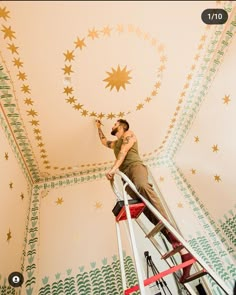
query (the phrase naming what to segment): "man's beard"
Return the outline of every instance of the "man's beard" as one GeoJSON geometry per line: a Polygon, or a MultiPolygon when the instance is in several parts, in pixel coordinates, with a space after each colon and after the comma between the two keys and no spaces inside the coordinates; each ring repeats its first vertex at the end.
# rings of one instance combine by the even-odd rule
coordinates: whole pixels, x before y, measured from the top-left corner
{"type": "Polygon", "coordinates": [[[115,136],[118,131],[118,127],[116,128],[111,131],[111,135],[115,136]]]}

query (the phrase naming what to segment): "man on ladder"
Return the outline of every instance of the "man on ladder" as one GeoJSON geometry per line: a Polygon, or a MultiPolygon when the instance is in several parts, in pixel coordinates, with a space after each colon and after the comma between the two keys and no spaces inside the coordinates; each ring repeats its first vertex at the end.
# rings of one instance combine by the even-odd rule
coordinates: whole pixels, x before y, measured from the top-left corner
{"type": "MultiPolygon", "coordinates": [[[[100,121],[96,119],[96,125],[98,129],[99,138],[104,146],[114,150],[114,152],[116,159],[111,169],[105,174],[108,180],[112,181],[115,173],[117,169],[124,173],[135,185],[139,193],[151,203],[169,223],[171,223],[163,206],[160,200],[153,189],[152,185],[148,181],[148,172],[147,168],[143,163],[139,155],[137,139],[134,133],[129,128],[129,123],[125,120],[119,118],[112,128],[111,135],[116,136],[118,140],[108,141],[102,131],[101,126],[102,125],[100,121]]],[[[165,228],[161,230],[161,231],[168,241],[172,244],[173,248],[177,248],[181,245],[174,235],[165,228]]],[[[150,221],[155,225],[156,225],[159,221],[151,211],[146,207],[143,212],[150,221]]],[[[189,260],[194,257],[185,249],[181,249],[180,252],[182,263],[189,260]]],[[[190,275],[191,264],[183,269],[183,274],[180,279],[180,282],[184,282],[186,278],[190,275]]],[[[138,199],[138,196],[127,186],[127,193],[134,199],[138,199]]]]}

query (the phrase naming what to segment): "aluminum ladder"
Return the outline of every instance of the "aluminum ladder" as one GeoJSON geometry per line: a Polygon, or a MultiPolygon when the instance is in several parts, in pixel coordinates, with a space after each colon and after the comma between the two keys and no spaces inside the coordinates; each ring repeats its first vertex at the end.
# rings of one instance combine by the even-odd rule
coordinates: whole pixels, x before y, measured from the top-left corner
{"type": "MultiPolygon", "coordinates": [[[[127,295],[139,290],[141,295],[145,295],[145,286],[146,286],[160,279],[165,276],[175,272],[183,268],[196,262],[203,268],[203,269],[187,278],[184,284],[196,279],[206,274],[208,274],[220,287],[227,295],[231,295],[231,291],[225,283],[195,251],[190,245],[176,230],[159,212],[154,206],[139,193],[135,186],[125,174],[118,170],[115,174],[114,180],[111,183],[112,188],[117,198],[118,202],[123,202],[123,208],[116,217],[116,226],[118,246],[120,261],[122,284],[124,295],[127,295]],[[180,264],[173,266],[166,270],[154,276],[144,280],[143,278],[134,232],[132,218],[137,218],[142,212],[145,206],[149,208],[159,221],[155,227],[145,236],[150,240],[152,240],[154,235],[160,231],[164,227],[168,229],[189,253],[191,253],[194,258],[180,264]],[[120,231],[119,222],[127,219],[132,249],[136,269],[137,273],[138,283],[139,284],[127,289],[126,284],[124,261],[122,249],[121,235],[120,231]],[[140,203],[136,206],[132,205],[128,199],[128,195],[126,191],[128,185],[140,199],[140,203]],[[122,189],[119,188],[116,179],[116,175],[121,179],[122,189]]],[[[163,255],[163,259],[167,259],[176,253],[178,249],[173,249],[173,250],[163,255]]]]}

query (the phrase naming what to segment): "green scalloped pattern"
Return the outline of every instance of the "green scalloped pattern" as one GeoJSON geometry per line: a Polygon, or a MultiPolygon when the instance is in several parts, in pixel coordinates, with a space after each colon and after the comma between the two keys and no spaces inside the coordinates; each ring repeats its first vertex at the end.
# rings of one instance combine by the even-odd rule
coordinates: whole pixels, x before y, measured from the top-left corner
{"type": "Polygon", "coordinates": [[[29,217],[27,228],[27,258],[26,263],[27,265],[25,271],[25,276],[26,282],[25,280],[26,291],[27,295],[34,295],[34,287],[36,283],[36,279],[37,275],[36,272],[37,268],[36,261],[39,238],[38,234],[39,230],[38,225],[39,227],[39,192],[37,187],[34,187],[32,193],[32,199],[29,217]]]}
{"type": "MultiPolygon", "coordinates": [[[[229,210],[229,212],[228,213],[224,215],[224,222],[221,218],[219,221],[220,226],[222,230],[226,236],[235,247],[236,245],[236,212],[235,207],[236,209],[236,203],[235,206],[234,210],[229,210]]],[[[236,257],[236,252],[235,254],[235,259],[236,257]]]]}
{"type": "MultiPolygon", "coordinates": [[[[10,92],[10,87],[7,82],[9,78],[4,72],[2,64],[0,66],[0,89],[1,93],[0,98],[8,119],[9,123],[10,124],[15,137],[27,164],[27,166],[30,172],[31,176],[35,182],[39,181],[40,177],[39,176],[39,171],[34,157],[25,131],[24,126],[17,109],[16,103],[14,102],[12,94],[10,92]]],[[[22,159],[18,149],[10,131],[8,125],[6,125],[4,118],[0,116],[2,126],[6,134],[6,136],[9,141],[9,143],[12,147],[20,163],[21,167],[29,182],[29,183],[33,183],[26,168],[26,166],[22,159]]]]}
{"type": "Polygon", "coordinates": [[[3,295],[16,295],[16,289],[12,287],[7,284],[7,278],[4,278],[3,280],[3,284],[1,281],[2,277],[0,274],[0,294],[3,295]]]}
{"type": "MultiPolygon", "coordinates": [[[[101,268],[96,267],[96,262],[91,262],[91,271],[84,271],[84,267],[79,268],[80,272],[75,276],[71,276],[71,270],[66,274],[70,275],[64,279],[60,279],[60,274],[56,275],[57,281],[54,281],[51,285],[49,282],[49,277],[42,278],[42,282],[43,286],[39,290],[38,295],[46,295],[50,294],[55,295],[78,295],[76,294],[85,295],[119,295],[123,293],[122,286],[120,267],[120,263],[116,255],[115,255],[111,264],[107,264],[107,260],[105,257],[102,261],[103,264],[101,268]]],[[[128,256],[124,258],[124,262],[127,280],[127,288],[131,287],[138,284],[137,276],[132,258],[128,256]]],[[[140,292],[135,292],[134,295],[140,294],[140,292]]]]}

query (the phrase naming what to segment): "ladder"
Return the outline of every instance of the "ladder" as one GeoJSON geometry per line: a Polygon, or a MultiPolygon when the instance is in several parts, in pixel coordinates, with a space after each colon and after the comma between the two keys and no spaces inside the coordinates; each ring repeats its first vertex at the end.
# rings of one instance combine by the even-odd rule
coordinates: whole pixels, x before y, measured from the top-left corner
{"type": "Polygon", "coordinates": [[[135,186],[125,174],[118,170],[115,174],[114,180],[111,183],[112,188],[117,198],[117,202],[112,211],[116,217],[116,226],[118,246],[120,261],[122,284],[124,295],[127,295],[139,290],[141,295],[145,295],[145,286],[146,286],[162,278],[167,275],[172,274],[181,269],[197,262],[201,266],[201,270],[188,277],[182,284],[185,284],[207,274],[214,280],[227,295],[231,295],[231,290],[225,283],[197,253],[190,245],[176,230],[159,212],[154,206],[139,193],[135,186]],[[164,228],[168,229],[182,245],[182,247],[177,249],[176,248],[162,255],[162,258],[166,260],[178,252],[181,248],[185,248],[188,252],[192,254],[193,258],[180,264],[175,265],[164,271],[144,280],[143,278],[141,266],[139,259],[132,221],[132,219],[138,218],[146,206],[149,208],[159,221],[157,224],[146,236],[151,242],[155,234],[156,234],[164,228]],[[138,283],[139,284],[127,289],[126,284],[125,272],[121,238],[119,222],[127,219],[133,255],[137,273],[138,283]],[[140,199],[140,201],[134,200],[129,200],[126,189],[128,185],[140,199]],[[122,185],[122,190],[118,185],[115,177],[119,177],[122,185]]]}

